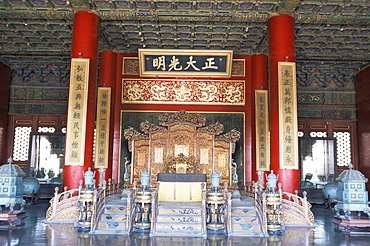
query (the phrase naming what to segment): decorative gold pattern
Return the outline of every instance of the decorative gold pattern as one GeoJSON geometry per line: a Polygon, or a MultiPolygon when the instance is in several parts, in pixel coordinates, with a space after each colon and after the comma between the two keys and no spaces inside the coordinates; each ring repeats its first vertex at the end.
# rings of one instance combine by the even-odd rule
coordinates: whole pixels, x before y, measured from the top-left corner
{"type": "Polygon", "coordinates": [[[65,164],[67,166],[83,166],[84,164],[85,141],[86,127],[87,102],[88,94],[89,70],[89,59],[73,58],[71,61],[71,65],[70,86],[68,108],[68,125],[66,137],[65,164]]]}
{"type": "Polygon", "coordinates": [[[194,156],[188,157],[181,153],[178,156],[174,157],[168,157],[165,166],[165,172],[168,173],[199,173],[199,163],[194,156]]]}
{"type": "Polygon", "coordinates": [[[206,123],[206,119],[204,116],[197,114],[198,115],[193,114],[189,114],[185,111],[183,110],[179,110],[181,111],[172,114],[166,113],[163,114],[158,117],[159,125],[167,126],[171,126],[180,124],[185,123],[190,124],[193,126],[198,126],[196,127],[204,126],[206,123]]]}
{"type": "Polygon", "coordinates": [[[138,75],[139,73],[139,62],[138,57],[124,57],[123,59],[123,63],[122,74],[127,75],[138,75]]]}
{"type": "Polygon", "coordinates": [[[294,62],[279,62],[278,65],[279,91],[279,131],[280,145],[280,169],[298,169],[298,127],[297,120],[298,116],[297,111],[296,84],[296,70],[294,62]]]}
{"type": "Polygon", "coordinates": [[[245,105],[245,80],[198,80],[176,79],[172,80],[158,79],[123,79],[122,84],[122,103],[151,103],[192,104],[196,103],[209,104],[236,105],[245,105]]]}
{"type": "Polygon", "coordinates": [[[243,59],[233,59],[232,68],[232,76],[245,76],[245,60],[243,59]]]}

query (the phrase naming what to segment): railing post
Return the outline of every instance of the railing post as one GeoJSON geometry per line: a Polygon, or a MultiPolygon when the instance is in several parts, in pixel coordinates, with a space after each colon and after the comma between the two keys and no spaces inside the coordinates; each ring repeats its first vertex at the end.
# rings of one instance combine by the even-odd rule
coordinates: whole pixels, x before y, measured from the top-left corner
{"type": "Polygon", "coordinates": [[[308,210],[307,194],[307,192],[305,191],[303,191],[303,204],[304,216],[307,221],[309,221],[308,210]]]}
{"type": "Polygon", "coordinates": [[[111,195],[112,183],[112,179],[110,178],[108,179],[108,183],[107,194],[108,196],[111,195]]]}
{"type": "Polygon", "coordinates": [[[152,191],[151,196],[152,196],[151,201],[152,205],[151,218],[151,224],[150,233],[152,236],[155,231],[156,224],[157,220],[157,212],[158,198],[158,194],[156,190],[154,191],[152,191]]]}
{"type": "Polygon", "coordinates": [[[232,213],[231,215],[232,199],[232,195],[231,193],[227,193],[227,207],[226,228],[228,236],[232,236],[231,219],[232,213]]]}
{"type": "MultiPolygon", "coordinates": [[[[202,189],[202,196],[201,213],[201,227],[202,229],[201,232],[204,239],[207,235],[206,223],[206,190],[204,189],[202,189]]],[[[204,185],[203,186],[204,188],[204,185]]]]}
{"type": "Polygon", "coordinates": [[[264,191],[262,194],[262,214],[263,224],[264,230],[267,230],[267,225],[266,210],[266,202],[267,204],[266,198],[266,194],[264,191]]]}
{"type": "Polygon", "coordinates": [[[132,221],[131,214],[131,201],[132,195],[131,191],[128,191],[127,194],[127,217],[126,230],[129,234],[131,231],[131,219],[132,221]]]}
{"type": "Polygon", "coordinates": [[[52,207],[53,205],[53,211],[52,215],[55,216],[57,209],[58,198],[58,194],[59,188],[57,187],[55,187],[54,199],[53,202],[52,207]]]}

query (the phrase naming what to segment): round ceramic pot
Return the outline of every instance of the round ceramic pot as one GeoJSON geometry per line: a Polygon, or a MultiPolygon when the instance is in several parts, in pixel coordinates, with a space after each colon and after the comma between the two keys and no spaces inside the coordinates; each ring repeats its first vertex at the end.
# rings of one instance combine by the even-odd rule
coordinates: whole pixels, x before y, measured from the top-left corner
{"type": "Polygon", "coordinates": [[[38,193],[40,186],[39,182],[36,178],[32,177],[27,177],[23,179],[23,194],[25,195],[29,195],[38,193]]]}
{"type": "Polygon", "coordinates": [[[336,199],[337,197],[338,184],[336,183],[329,183],[324,186],[324,197],[327,199],[336,199]]]}

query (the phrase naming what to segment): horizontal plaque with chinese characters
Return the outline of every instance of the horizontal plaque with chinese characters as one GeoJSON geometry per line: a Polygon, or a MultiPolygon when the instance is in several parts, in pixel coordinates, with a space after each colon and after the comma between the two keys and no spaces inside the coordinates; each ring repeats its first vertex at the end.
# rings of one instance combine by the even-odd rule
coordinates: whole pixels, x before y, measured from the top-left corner
{"type": "Polygon", "coordinates": [[[65,166],[84,166],[85,137],[86,133],[86,122],[87,106],[88,92],[89,70],[89,59],[73,58],[71,61],[70,84],[69,91],[68,112],[67,131],[66,137],[65,166]]]}
{"type": "Polygon", "coordinates": [[[139,49],[139,64],[140,76],[147,76],[176,77],[180,76],[187,77],[231,77],[231,74],[233,51],[231,50],[173,50],[139,49]]]}
{"type": "Polygon", "coordinates": [[[298,169],[298,142],[297,107],[296,84],[296,68],[294,62],[279,62],[278,65],[279,93],[279,121],[280,153],[280,169],[298,169]]]}

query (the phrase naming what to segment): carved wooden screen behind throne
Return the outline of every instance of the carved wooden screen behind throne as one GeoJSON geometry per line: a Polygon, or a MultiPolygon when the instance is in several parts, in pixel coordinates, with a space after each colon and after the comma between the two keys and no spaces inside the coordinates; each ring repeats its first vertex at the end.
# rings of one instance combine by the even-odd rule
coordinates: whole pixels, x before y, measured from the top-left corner
{"type": "Polygon", "coordinates": [[[180,111],[172,114],[166,113],[158,117],[160,127],[147,121],[142,122],[140,126],[142,134],[131,127],[124,130],[124,136],[129,142],[129,150],[131,153],[131,183],[135,180],[139,182],[141,173],[146,169],[151,175],[153,181],[155,181],[158,173],[168,172],[187,173],[200,173],[207,174],[208,179],[215,169],[222,175],[222,181],[231,184],[233,171],[231,163],[232,155],[235,151],[235,142],[239,140],[240,136],[240,132],[234,129],[227,133],[220,135],[223,132],[224,126],[218,122],[209,126],[205,126],[206,122],[206,117],[196,114],[190,114],[184,111],[180,111]]]}

